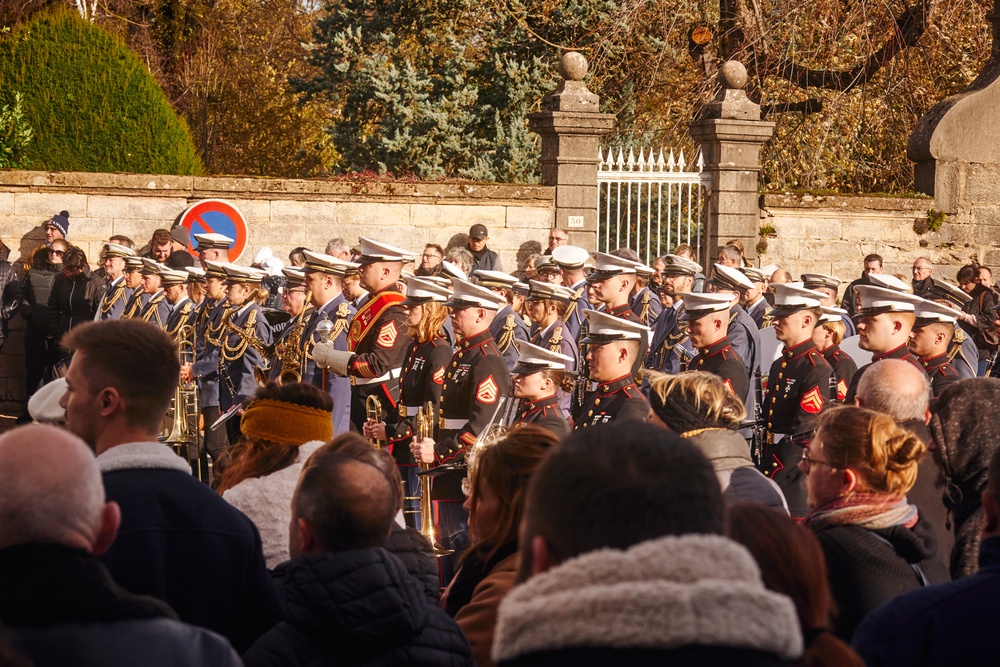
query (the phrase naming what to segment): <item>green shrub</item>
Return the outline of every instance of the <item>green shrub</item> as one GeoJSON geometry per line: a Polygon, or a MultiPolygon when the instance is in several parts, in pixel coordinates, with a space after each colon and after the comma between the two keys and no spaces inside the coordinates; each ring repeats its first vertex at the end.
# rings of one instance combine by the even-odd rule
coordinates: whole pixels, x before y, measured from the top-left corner
{"type": "Polygon", "coordinates": [[[199,174],[204,171],[185,122],[179,118],[143,63],[115,37],[69,11],[58,11],[41,15],[17,28],[0,43],[0,90],[19,90],[23,96],[24,115],[35,134],[25,153],[33,168],[49,170],[178,174],[199,174]]]}

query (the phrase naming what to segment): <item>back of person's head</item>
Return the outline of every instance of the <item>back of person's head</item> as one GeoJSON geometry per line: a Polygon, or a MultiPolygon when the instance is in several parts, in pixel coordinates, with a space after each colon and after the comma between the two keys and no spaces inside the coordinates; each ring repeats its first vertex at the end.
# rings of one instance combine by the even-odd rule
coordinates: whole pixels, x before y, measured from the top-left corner
{"type": "Polygon", "coordinates": [[[240,426],[243,439],[233,448],[232,459],[217,486],[220,493],[248,478],[264,476],[286,468],[296,460],[299,447],[307,442],[326,441],[332,436],[332,400],[330,395],[309,383],[280,384],[272,382],[259,388],[253,400],[243,413],[240,426]]]}
{"type": "Polygon", "coordinates": [[[66,350],[75,353],[71,364],[80,364],[80,375],[85,378],[91,394],[96,394],[106,387],[113,387],[124,401],[124,419],[129,427],[158,431],[179,380],[180,363],[176,344],[172,337],[155,325],[135,319],[87,322],[70,330],[62,339],[62,345],[66,350]]]}
{"type": "Polygon", "coordinates": [[[608,254],[635,262],[639,262],[639,254],[632,248],[623,247],[621,248],[616,248],[608,254]]]}
{"type": "Polygon", "coordinates": [[[699,371],[692,371],[675,375],[652,374],[650,381],[650,404],[655,415],[669,428],[681,435],[700,429],[715,428],[736,429],[746,416],[746,409],[743,403],[727,386],[724,381],[715,374],[699,371]]]}
{"type": "Polygon", "coordinates": [[[765,586],[771,590],[789,597],[795,605],[806,646],[802,664],[812,666],[862,666],[861,660],[845,643],[828,632],[830,617],[834,605],[828,582],[825,560],[821,545],[813,533],[786,515],[761,505],[741,503],[729,506],[727,521],[727,535],[747,548],[759,565],[765,586]]]}
{"type": "Polygon", "coordinates": [[[344,254],[350,254],[350,246],[343,237],[337,237],[330,240],[325,249],[325,254],[333,256],[336,256],[344,254]]]}
{"type": "Polygon", "coordinates": [[[63,269],[85,269],[88,265],[86,254],[82,249],[76,246],[70,246],[66,251],[63,260],[63,269]]]}
{"type": "Polygon", "coordinates": [[[394,502],[397,512],[403,508],[403,485],[401,475],[391,455],[384,449],[377,449],[360,434],[349,432],[341,434],[315,451],[305,464],[307,468],[315,463],[322,463],[327,457],[344,456],[371,464],[380,469],[389,481],[396,495],[394,502]]]}
{"type": "Polygon", "coordinates": [[[663,536],[691,534],[720,534],[723,530],[724,505],[720,487],[710,462],[691,443],[668,431],[640,421],[603,425],[576,431],[548,454],[536,471],[529,486],[524,521],[526,538],[542,537],[552,555],[558,562],[602,548],[625,550],[636,544],[663,536]]]}
{"type": "Polygon", "coordinates": [[[856,397],[860,406],[889,416],[898,421],[918,420],[924,421],[931,397],[932,387],[927,375],[908,362],[898,359],[886,359],[869,367],[859,380],[856,397]]]}
{"type": "Polygon", "coordinates": [[[926,444],[911,431],[898,425],[893,418],[881,413],[859,407],[847,406],[832,409],[821,414],[817,422],[816,439],[821,440],[828,464],[835,468],[854,470],[858,475],[859,491],[896,496],[904,496],[915,484],[919,463],[926,451],[926,444]]]}
{"type": "Polygon", "coordinates": [[[743,254],[740,248],[734,245],[727,244],[720,249],[720,256],[725,256],[728,260],[739,263],[742,260],[743,254]]]}
{"type": "Polygon", "coordinates": [[[476,553],[485,561],[490,559],[504,544],[516,539],[522,516],[525,497],[529,481],[545,455],[549,450],[559,444],[559,440],[552,431],[537,426],[525,425],[513,429],[501,439],[477,452],[469,476],[471,481],[470,508],[470,522],[474,520],[478,509],[478,500],[485,482],[498,500],[498,506],[494,511],[497,517],[496,524],[491,534],[479,536],[478,542],[472,545],[469,553],[476,553]]]}
{"type": "Polygon", "coordinates": [[[100,535],[105,504],[105,494],[101,475],[92,452],[82,440],[63,429],[46,425],[27,425],[11,430],[0,437],[0,549],[15,545],[38,543],[52,543],[82,548],[93,551],[100,535]]]}
{"type": "MultiPolygon", "coordinates": [[[[292,503],[294,524],[305,523],[311,531],[313,540],[309,552],[336,552],[385,546],[397,509],[397,497],[383,471],[370,463],[346,456],[335,454],[312,460],[309,466],[303,469],[292,503]]],[[[297,547],[293,537],[292,554],[300,553],[302,549],[297,547]]]]}
{"type": "Polygon", "coordinates": [[[820,327],[829,331],[832,333],[831,342],[835,345],[839,345],[842,341],[846,332],[846,326],[843,321],[837,320],[839,321],[828,321],[820,323],[820,327]]]}
{"type": "Polygon", "coordinates": [[[685,243],[675,245],[673,252],[674,255],[686,258],[692,260],[696,259],[695,253],[693,247],[685,243]]]}

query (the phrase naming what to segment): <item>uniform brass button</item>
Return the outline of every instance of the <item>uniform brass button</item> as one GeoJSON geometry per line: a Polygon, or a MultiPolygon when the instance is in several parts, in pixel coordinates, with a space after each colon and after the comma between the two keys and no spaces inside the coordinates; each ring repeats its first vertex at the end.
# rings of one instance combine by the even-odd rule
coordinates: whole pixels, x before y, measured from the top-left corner
{"type": "Polygon", "coordinates": [[[781,368],[786,368],[787,366],[787,362],[783,362],[781,368]]]}
{"type": "Polygon", "coordinates": [[[780,371],[778,375],[778,380],[781,380],[783,377],[783,375],[780,371]]]}
{"type": "Polygon", "coordinates": [[[596,398],[595,401],[595,406],[598,405],[600,405],[601,400],[598,398],[596,398]]]}
{"type": "Polygon", "coordinates": [[[588,413],[588,417],[593,416],[594,412],[595,411],[591,410],[588,413]]]}
{"type": "Polygon", "coordinates": [[[772,409],[770,410],[769,411],[769,416],[773,415],[773,409],[772,409]]]}
{"type": "Polygon", "coordinates": [[[582,423],[582,428],[586,428],[589,424],[588,423],[584,423],[583,425],[582,423]]]}
{"type": "Polygon", "coordinates": [[[452,366],[453,368],[457,367],[457,362],[452,361],[454,362],[452,362],[452,366]]]}
{"type": "Polygon", "coordinates": [[[772,462],[772,467],[777,467],[777,463],[776,462],[772,462]]]}
{"type": "Polygon", "coordinates": [[[463,354],[464,353],[460,352],[457,354],[457,358],[459,359],[463,358],[463,354]]]}
{"type": "Polygon", "coordinates": [[[603,385],[600,390],[603,392],[607,392],[609,388],[607,385],[603,385]]]}

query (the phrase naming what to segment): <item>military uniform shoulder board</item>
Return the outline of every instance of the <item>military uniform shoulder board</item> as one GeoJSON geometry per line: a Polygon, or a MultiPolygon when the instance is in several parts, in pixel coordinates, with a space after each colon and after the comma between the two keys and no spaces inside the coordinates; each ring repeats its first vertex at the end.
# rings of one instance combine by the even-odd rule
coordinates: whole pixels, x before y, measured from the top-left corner
{"type": "Polygon", "coordinates": [[[561,343],[563,339],[562,332],[562,327],[555,327],[549,342],[549,350],[555,352],[561,352],[561,343]]]}
{"type": "Polygon", "coordinates": [[[773,326],[773,317],[771,314],[767,314],[762,318],[761,329],[773,326]]]}
{"type": "Polygon", "coordinates": [[[964,330],[960,328],[956,328],[953,335],[953,342],[960,344],[964,343],[968,336],[964,330]]]}

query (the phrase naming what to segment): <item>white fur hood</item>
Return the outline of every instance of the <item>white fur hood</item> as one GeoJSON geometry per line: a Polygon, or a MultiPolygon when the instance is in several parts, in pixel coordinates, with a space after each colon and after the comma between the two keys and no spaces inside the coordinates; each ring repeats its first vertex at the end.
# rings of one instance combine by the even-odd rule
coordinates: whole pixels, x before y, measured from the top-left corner
{"type": "Polygon", "coordinates": [[[187,461],[178,456],[169,445],[157,442],[138,442],[118,445],[114,446],[97,456],[96,461],[102,473],[120,470],[156,469],[168,469],[191,473],[191,468],[187,461]]]}
{"type": "Polygon", "coordinates": [[[720,535],[689,535],[651,540],[624,551],[604,549],[574,558],[515,587],[500,605],[494,636],[493,657],[496,663],[538,651],[592,646],[603,647],[670,649],[693,645],[739,648],[769,652],[789,661],[802,656],[803,642],[793,601],[764,587],[758,566],[749,552],[742,546],[720,535]]]}

